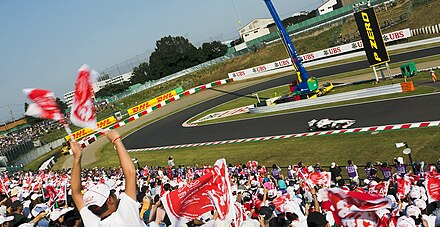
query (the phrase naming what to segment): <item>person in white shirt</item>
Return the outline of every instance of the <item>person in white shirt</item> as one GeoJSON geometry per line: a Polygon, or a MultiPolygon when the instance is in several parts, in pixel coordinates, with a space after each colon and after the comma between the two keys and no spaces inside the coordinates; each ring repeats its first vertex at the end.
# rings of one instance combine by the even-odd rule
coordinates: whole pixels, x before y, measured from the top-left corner
{"type": "Polygon", "coordinates": [[[144,227],[145,225],[139,216],[139,209],[140,205],[136,200],[136,171],[134,165],[123,144],[119,135],[115,130],[105,132],[106,137],[115,145],[125,179],[125,193],[120,194],[119,201],[115,194],[111,191],[109,186],[104,184],[99,183],[91,187],[85,192],[84,197],[81,193],[81,162],[82,152],[78,143],[73,141],[70,142],[74,157],[74,161],[71,176],[71,183],[72,197],[76,206],[79,211],[85,227],[95,227],[99,226],[106,227],[114,226],[137,227],[139,226],[144,227]]]}

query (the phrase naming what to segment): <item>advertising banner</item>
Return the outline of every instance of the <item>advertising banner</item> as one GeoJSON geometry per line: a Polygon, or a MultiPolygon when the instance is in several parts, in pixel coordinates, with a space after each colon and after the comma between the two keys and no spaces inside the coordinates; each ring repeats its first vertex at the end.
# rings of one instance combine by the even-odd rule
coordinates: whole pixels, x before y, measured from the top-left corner
{"type": "Polygon", "coordinates": [[[369,8],[354,14],[356,23],[362,40],[369,64],[372,66],[374,66],[388,62],[389,58],[383,37],[373,8],[369,8]]]}
{"type": "MultiPolygon", "coordinates": [[[[310,62],[316,60],[323,59],[329,57],[337,56],[338,55],[360,50],[364,48],[363,42],[360,40],[354,42],[333,47],[327,49],[321,50],[306,54],[300,55],[303,63],[310,62]]],[[[235,80],[239,80],[248,79],[253,77],[260,73],[282,68],[289,66],[292,66],[291,59],[289,58],[262,65],[257,66],[250,68],[228,73],[228,77],[235,80]]],[[[412,36],[410,28],[405,29],[389,33],[383,35],[383,39],[386,43],[408,38],[412,36]]]]}
{"type": "Polygon", "coordinates": [[[147,101],[138,105],[128,109],[127,111],[130,116],[145,110],[161,102],[171,98],[174,96],[183,92],[183,88],[181,87],[179,87],[174,90],[162,95],[155,98],[147,101]]]}
{"type": "MultiPolygon", "coordinates": [[[[82,129],[72,133],[73,136],[75,140],[78,140],[82,138],[95,132],[93,129],[88,128],[84,128],[82,129]]],[[[97,122],[97,124],[96,124],[98,128],[102,128],[103,129],[108,127],[116,123],[117,121],[117,119],[113,116],[110,117],[105,119],[101,121],[97,122]]],[[[66,136],[66,141],[69,141],[70,137],[68,136],[66,136]]]]}

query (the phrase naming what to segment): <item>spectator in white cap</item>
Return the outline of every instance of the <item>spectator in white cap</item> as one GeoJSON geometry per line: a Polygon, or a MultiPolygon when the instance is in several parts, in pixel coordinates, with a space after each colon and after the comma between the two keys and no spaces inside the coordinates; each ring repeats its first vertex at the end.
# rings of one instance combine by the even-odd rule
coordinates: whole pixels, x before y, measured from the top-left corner
{"type": "Polygon", "coordinates": [[[421,226],[419,225],[423,224],[423,226],[428,226],[428,222],[427,224],[426,220],[422,219],[421,211],[417,206],[413,205],[408,205],[406,209],[406,215],[414,220],[416,226],[421,226]]]}
{"type": "Polygon", "coordinates": [[[414,220],[413,219],[406,216],[403,216],[401,217],[397,220],[396,227],[417,227],[414,220]]]}
{"type": "Polygon", "coordinates": [[[57,208],[53,210],[52,211],[49,216],[50,217],[50,221],[49,226],[52,227],[57,227],[66,226],[65,222],[64,221],[64,217],[66,213],[74,209],[75,208],[69,207],[67,208],[57,208]]]}
{"type": "Polygon", "coordinates": [[[9,222],[13,220],[14,218],[14,216],[10,216],[6,217],[7,216],[0,215],[0,227],[7,227],[9,226],[9,222]]]}
{"type": "Polygon", "coordinates": [[[123,226],[130,227],[145,226],[139,216],[139,209],[140,205],[136,200],[136,170],[134,164],[126,150],[121,140],[121,136],[114,130],[105,131],[105,136],[112,142],[116,149],[122,169],[125,180],[125,192],[120,195],[119,202],[115,194],[110,192],[110,187],[104,184],[99,184],[92,187],[83,195],[81,193],[81,163],[82,151],[78,143],[73,141],[70,142],[74,158],[73,168],[71,174],[71,183],[72,197],[81,216],[85,227],[108,226],[123,226]]]}

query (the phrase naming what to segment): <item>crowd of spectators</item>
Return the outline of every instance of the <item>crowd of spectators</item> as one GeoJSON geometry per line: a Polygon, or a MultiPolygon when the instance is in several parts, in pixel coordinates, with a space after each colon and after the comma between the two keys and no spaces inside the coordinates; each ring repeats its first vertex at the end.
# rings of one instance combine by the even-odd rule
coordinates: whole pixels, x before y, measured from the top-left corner
{"type": "MultiPolygon", "coordinates": [[[[169,156],[167,167],[140,165],[149,160],[131,160],[116,131],[108,131],[105,136],[114,144],[122,166],[115,168],[103,168],[81,169],[81,148],[76,142],[71,143],[74,156],[74,164],[71,170],[5,173],[1,177],[0,194],[0,226],[173,226],[168,212],[161,198],[175,190],[180,190],[208,173],[212,168],[206,165],[198,166],[191,166],[178,165],[178,161],[169,156]]],[[[424,183],[424,177],[430,174],[440,181],[440,159],[434,164],[426,165],[422,162],[410,164],[406,164],[402,157],[397,157],[389,164],[385,162],[369,162],[359,168],[351,159],[339,167],[335,162],[326,167],[319,164],[307,165],[301,162],[282,169],[275,164],[267,168],[254,161],[250,161],[244,164],[229,164],[227,170],[231,182],[232,202],[242,210],[242,219],[239,226],[296,226],[338,226],[338,215],[327,197],[326,190],[337,189],[346,192],[355,192],[361,195],[371,193],[378,197],[379,192],[371,191],[372,187],[387,181],[385,194],[380,197],[393,204],[375,213],[381,222],[381,226],[422,226],[440,226],[440,201],[430,201],[429,190],[424,183]],[[304,175],[311,175],[315,173],[330,173],[329,188],[317,184],[313,186],[309,185],[304,175]],[[399,179],[411,178],[409,189],[404,191],[402,198],[399,179]]],[[[219,220],[218,210],[214,209],[191,220],[182,221],[178,226],[238,226],[233,222],[219,220]]],[[[353,223],[346,226],[364,226],[353,223]]]]}
{"type": "MultiPolygon", "coordinates": [[[[0,136],[0,150],[14,145],[18,145],[22,142],[32,140],[32,141],[36,140],[41,136],[49,133],[55,130],[62,129],[63,126],[59,123],[53,121],[45,120],[40,122],[19,130],[5,134],[0,136]]],[[[44,141],[41,142],[44,143],[44,141]]]]}

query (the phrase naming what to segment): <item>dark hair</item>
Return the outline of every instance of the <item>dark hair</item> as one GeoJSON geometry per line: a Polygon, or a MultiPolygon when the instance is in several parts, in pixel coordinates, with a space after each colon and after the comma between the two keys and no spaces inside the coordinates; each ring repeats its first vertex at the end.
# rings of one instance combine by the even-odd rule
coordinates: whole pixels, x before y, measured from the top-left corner
{"type": "Polygon", "coordinates": [[[90,205],[88,208],[92,213],[100,217],[102,214],[106,212],[109,208],[107,204],[109,198],[113,196],[115,191],[111,189],[110,194],[105,203],[100,207],[96,205],[90,205]]]}
{"type": "Polygon", "coordinates": [[[286,218],[287,219],[292,222],[293,221],[298,219],[299,218],[297,214],[293,213],[287,213],[285,214],[286,218]]]}
{"type": "Polygon", "coordinates": [[[108,198],[107,201],[100,207],[96,205],[90,205],[88,208],[92,213],[100,217],[102,214],[106,212],[109,208],[107,204],[108,198]]]}
{"type": "Polygon", "coordinates": [[[80,220],[81,222],[81,218],[79,213],[76,208],[75,209],[70,211],[66,213],[64,218],[64,222],[66,225],[67,226],[74,226],[77,221],[80,220]]]}
{"type": "Polygon", "coordinates": [[[169,183],[165,183],[163,189],[164,187],[164,191],[170,191],[171,189],[171,185],[169,183]]]}
{"type": "Polygon", "coordinates": [[[269,222],[269,226],[286,227],[288,227],[290,225],[290,221],[287,220],[283,217],[285,216],[277,216],[279,217],[272,218],[269,222]]]}
{"type": "Polygon", "coordinates": [[[352,160],[348,160],[347,162],[349,166],[350,165],[354,163],[353,162],[352,160]]]}

